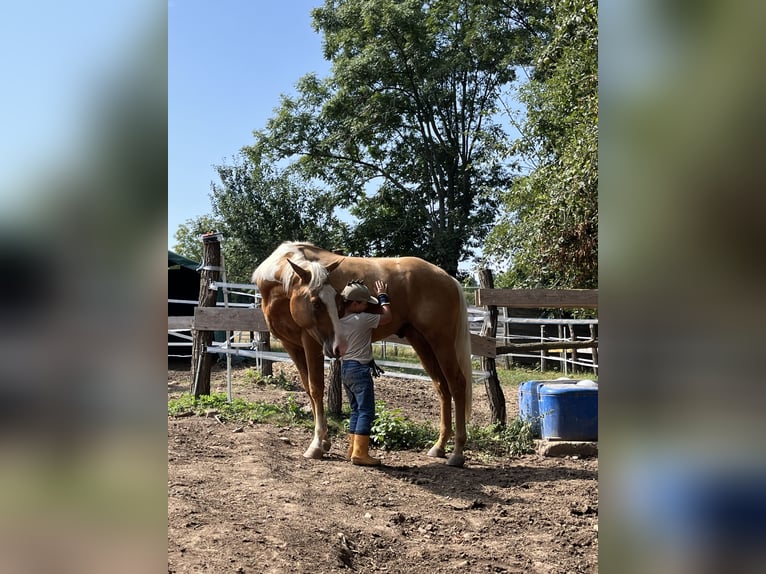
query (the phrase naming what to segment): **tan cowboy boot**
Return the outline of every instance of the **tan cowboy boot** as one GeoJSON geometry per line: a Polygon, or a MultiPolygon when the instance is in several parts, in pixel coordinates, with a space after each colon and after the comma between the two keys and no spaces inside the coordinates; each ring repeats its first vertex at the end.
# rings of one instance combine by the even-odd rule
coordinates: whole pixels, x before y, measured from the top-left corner
{"type": "Polygon", "coordinates": [[[353,453],[351,458],[352,464],[364,466],[374,466],[381,465],[381,460],[369,456],[369,449],[370,437],[366,435],[355,435],[353,453]]]}
{"type": "Polygon", "coordinates": [[[347,460],[351,460],[353,453],[354,446],[355,442],[355,437],[356,435],[349,433],[348,437],[349,441],[349,446],[347,451],[346,458],[347,460]]]}

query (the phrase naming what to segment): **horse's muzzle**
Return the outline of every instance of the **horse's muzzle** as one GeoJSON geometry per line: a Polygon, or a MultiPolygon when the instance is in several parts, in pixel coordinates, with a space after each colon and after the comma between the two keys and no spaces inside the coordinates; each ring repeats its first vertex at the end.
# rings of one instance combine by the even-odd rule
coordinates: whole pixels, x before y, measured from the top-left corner
{"type": "Polygon", "coordinates": [[[344,354],[347,349],[347,345],[344,343],[337,343],[333,345],[327,345],[325,349],[325,354],[332,358],[340,358],[344,354]],[[327,351],[329,346],[329,352],[327,351]]]}
{"type": "Polygon", "coordinates": [[[324,353],[327,357],[335,359],[340,358],[341,354],[342,354],[340,350],[339,346],[330,344],[325,342],[324,347],[324,353]]]}

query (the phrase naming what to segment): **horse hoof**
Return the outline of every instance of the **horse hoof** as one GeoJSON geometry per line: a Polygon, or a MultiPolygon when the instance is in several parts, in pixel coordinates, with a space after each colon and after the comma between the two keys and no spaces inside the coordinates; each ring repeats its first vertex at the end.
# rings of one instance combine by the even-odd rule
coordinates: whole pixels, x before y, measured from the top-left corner
{"type": "Polygon", "coordinates": [[[427,456],[432,457],[441,458],[445,458],[445,453],[444,449],[442,449],[436,446],[434,446],[428,451],[427,456]]]}
{"type": "Polygon", "coordinates": [[[317,447],[311,447],[305,451],[303,455],[305,458],[312,459],[319,459],[323,458],[324,452],[323,448],[317,447]]]}
{"type": "Polygon", "coordinates": [[[464,467],[465,457],[461,454],[453,454],[447,459],[447,465],[455,467],[464,467]]]}
{"type": "Polygon", "coordinates": [[[328,440],[324,440],[322,443],[322,447],[323,453],[327,453],[330,451],[332,442],[328,440]]]}

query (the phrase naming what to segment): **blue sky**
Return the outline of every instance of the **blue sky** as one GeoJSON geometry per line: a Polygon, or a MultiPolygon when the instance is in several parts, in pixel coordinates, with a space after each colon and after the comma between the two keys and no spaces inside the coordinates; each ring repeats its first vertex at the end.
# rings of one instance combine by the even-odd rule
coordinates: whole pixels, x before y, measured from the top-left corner
{"type": "Polygon", "coordinates": [[[209,196],[211,182],[218,181],[213,165],[230,162],[242,147],[253,142],[252,132],[263,127],[279,103],[279,94],[294,93],[294,85],[301,76],[311,72],[325,77],[329,72],[329,63],[322,58],[321,37],[311,27],[310,9],[323,5],[322,0],[292,0],[285,2],[258,0],[170,0],[168,8],[168,247],[173,247],[175,231],[181,223],[211,212],[209,196]]]}

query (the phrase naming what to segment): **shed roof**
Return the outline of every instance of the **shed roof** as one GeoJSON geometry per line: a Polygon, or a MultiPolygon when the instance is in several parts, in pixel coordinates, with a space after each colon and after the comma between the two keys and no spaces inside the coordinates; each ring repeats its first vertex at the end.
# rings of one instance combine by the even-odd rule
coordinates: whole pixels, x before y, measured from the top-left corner
{"type": "Polygon", "coordinates": [[[168,270],[173,269],[186,268],[194,271],[198,270],[201,264],[181,255],[169,250],[168,251],[168,270]]]}

